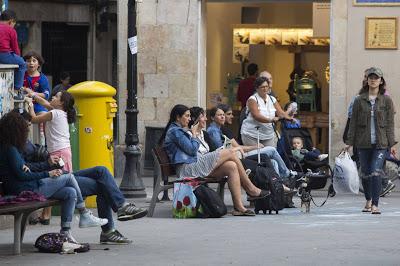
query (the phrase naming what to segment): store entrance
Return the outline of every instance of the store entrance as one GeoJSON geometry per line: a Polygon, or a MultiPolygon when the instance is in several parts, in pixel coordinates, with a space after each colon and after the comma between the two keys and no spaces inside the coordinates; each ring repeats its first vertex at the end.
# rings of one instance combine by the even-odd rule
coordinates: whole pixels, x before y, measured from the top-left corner
{"type": "Polygon", "coordinates": [[[239,82],[249,76],[246,70],[249,64],[257,64],[259,73],[267,70],[273,77],[273,92],[282,107],[291,101],[297,101],[299,110],[297,117],[301,122],[303,128],[308,128],[312,136],[314,145],[326,154],[329,148],[329,122],[329,40],[329,2],[323,3],[315,3],[308,1],[286,1],[282,4],[277,1],[221,1],[211,0],[206,3],[207,23],[207,64],[206,73],[207,95],[207,109],[211,108],[221,101],[232,106],[236,119],[231,129],[238,133],[238,117],[242,108],[236,97],[239,82]]]}

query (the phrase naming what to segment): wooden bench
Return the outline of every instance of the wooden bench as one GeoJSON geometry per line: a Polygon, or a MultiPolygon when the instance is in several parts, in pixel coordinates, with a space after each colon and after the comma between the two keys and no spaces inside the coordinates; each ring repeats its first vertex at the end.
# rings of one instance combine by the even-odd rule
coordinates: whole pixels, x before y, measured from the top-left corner
{"type": "MultiPolygon", "coordinates": [[[[162,192],[167,190],[173,188],[175,182],[180,182],[176,180],[176,173],[174,164],[170,164],[169,158],[166,152],[163,148],[158,146],[152,149],[153,157],[155,161],[155,167],[156,177],[153,190],[153,194],[148,212],[148,217],[152,217],[153,215],[156,204],[159,200],[158,195],[162,192]]],[[[225,177],[220,178],[208,176],[204,178],[204,183],[218,183],[218,192],[222,199],[224,199],[224,188],[226,181],[225,177]]]]}
{"type": "MultiPolygon", "coordinates": [[[[21,253],[21,243],[22,243],[26,227],[27,220],[29,216],[32,212],[41,208],[58,205],[60,204],[60,200],[49,200],[51,199],[41,202],[37,201],[16,203],[9,204],[0,206],[0,215],[14,215],[14,246],[13,250],[16,255],[21,253]]],[[[0,181],[0,192],[2,196],[3,189],[2,184],[0,181]]]]}

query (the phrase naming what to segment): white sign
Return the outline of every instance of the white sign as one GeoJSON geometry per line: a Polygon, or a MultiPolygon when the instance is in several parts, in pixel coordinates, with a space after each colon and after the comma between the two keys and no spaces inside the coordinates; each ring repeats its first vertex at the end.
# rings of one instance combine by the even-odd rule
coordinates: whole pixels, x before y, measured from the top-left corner
{"type": "Polygon", "coordinates": [[[128,42],[130,50],[132,54],[137,54],[138,49],[137,46],[137,36],[133,36],[135,37],[128,38],[128,42]]]}

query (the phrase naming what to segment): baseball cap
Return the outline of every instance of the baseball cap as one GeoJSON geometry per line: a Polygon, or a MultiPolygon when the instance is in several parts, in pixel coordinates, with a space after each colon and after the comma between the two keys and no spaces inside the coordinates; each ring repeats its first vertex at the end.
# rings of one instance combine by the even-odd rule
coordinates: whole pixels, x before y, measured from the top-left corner
{"type": "Polygon", "coordinates": [[[373,74],[377,75],[380,79],[383,75],[383,73],[381,69],[376,67],[372,67],[368,69],[365,72],[365,74],[367,77],[373,74]]]}

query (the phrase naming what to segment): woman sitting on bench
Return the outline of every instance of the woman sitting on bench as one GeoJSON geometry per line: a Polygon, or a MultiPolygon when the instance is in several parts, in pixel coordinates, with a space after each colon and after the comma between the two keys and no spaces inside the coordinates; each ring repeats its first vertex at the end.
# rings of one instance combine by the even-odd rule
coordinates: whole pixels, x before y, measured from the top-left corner
{"type": "Polygon", "coordinates": [[[205,144],[204,135],[201,129],[205,127],[206,116],[204,113],[194,122],[192,128],[188,129],[189,123],[191,120],[189,107],[182,105],[175,105],[171,111],[169,121],[160,140],[160,142],[164,147],[172,163],[176,165],[177,174],[179,178],[186,177],[203,177],[212,176],[219,177],[228,176],[228,185],[231,192],[234,208],[233,215],[238,216],[255,216],[254,212],[245,208],[241,200],[241,185],[249,195],[248,200],[255,200],[265,197],[270,193],[254,186],[249,179],[236,153],[239,152],[244,153],[240,147],[229,149],[219,149],[208,153],[206,148],[203,153],[203,150],[200,146],[205,144]]]}
{"type": "Polygon", "coordinates": [[[5,178],[5,189],[7,194],[17,195],[23,191],[32,191],[43,195],[47,198],[62,200],[61,223],[61,232],[72,240],[74,239],[71,234],[70,230],[75,207],[79,211],[80,215],[79,227],[83,228],[88,227],[101,226],[107,224],[108,220],[95,217],[85,206],[80,189],[76,180],[72,174],[63,174],[62,170],[58,169],[41,172],[31,172],[26,165],[21,152],[24,148],[27,141],[29,130],[29,124],[21,115],[15,112],[9,112],[0,119],[0,175],[5,178]]]}

